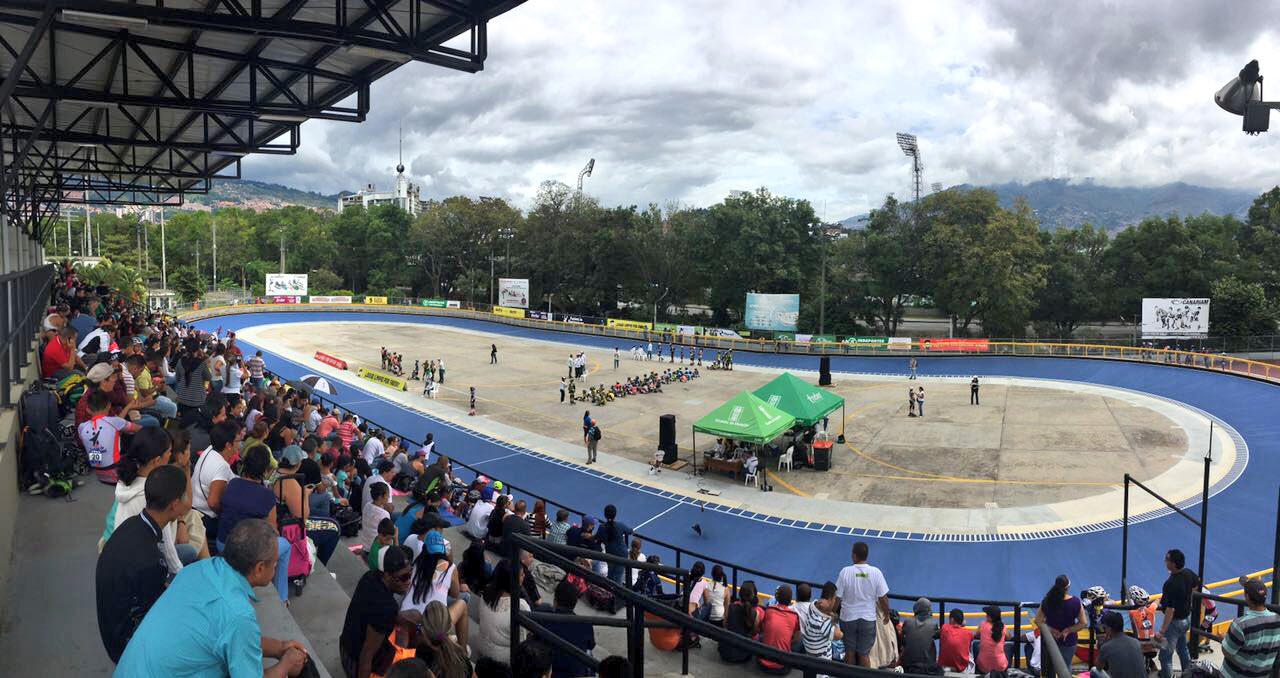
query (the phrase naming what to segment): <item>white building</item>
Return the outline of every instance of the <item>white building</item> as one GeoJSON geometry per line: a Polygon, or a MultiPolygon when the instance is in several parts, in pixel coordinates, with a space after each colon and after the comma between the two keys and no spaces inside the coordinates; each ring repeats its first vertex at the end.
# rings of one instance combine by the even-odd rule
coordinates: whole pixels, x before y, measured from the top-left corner
{"type": "Polygon", "coordinates": [[[377,191],[374,184],[370,183],[355,194],[340,196],[338,200],[338,212],[342,211],[349,206],[362,206],[366,209],[379,205],[394,204],[415,217],[421,210],[424,202],[420,199],[420,186],[410,183],[404,173],[404,164],[398,164],[396,168],[397,172],[394,188],[390,191],[377,191]]]}

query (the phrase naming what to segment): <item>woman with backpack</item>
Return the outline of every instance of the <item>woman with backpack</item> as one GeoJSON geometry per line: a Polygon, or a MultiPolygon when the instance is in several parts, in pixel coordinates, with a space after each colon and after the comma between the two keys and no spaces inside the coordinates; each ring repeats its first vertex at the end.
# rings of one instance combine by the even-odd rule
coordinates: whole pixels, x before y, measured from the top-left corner
{"type": "MultiPolygon", "coordinates": [[[[292,519],[304,525],[302,540],[309,536],[316,547],[316,558],[326,564],[336,549],[340,536],[340,529],[337,523],[330,519],[310,516],[309,495],[314,484],[307,482],[301,471],[303,453],[300,447],[292,445],[284,449],[279,462],[279,472],[272,486],[272,491],[276,498],[277,519],[283,524],[292,519]]],[[[306,547],[303,540],[302,547],[306,547]]]]}

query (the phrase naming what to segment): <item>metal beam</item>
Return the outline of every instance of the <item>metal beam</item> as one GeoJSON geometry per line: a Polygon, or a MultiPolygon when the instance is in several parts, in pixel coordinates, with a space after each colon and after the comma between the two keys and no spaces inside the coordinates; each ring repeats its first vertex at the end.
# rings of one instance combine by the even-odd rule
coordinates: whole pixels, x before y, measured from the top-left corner
{"type": "MultiPolygon", "coordinates": [[[[158,149],[162,152],[169,150],[181,150],[241,156],[253,153],[284,155],[293,155],[297,148],[296,131],[298,126],[292,125],[292,138],[288,144],[225,144],[143,139],[137,139],[63,130],[42,130],[37,133],[38,140],[59,143],[148,148],[158,149]]],[[[15,125],[11,129],[20,134],[30,132],[33,127],[25,125],[15,125]]]]}

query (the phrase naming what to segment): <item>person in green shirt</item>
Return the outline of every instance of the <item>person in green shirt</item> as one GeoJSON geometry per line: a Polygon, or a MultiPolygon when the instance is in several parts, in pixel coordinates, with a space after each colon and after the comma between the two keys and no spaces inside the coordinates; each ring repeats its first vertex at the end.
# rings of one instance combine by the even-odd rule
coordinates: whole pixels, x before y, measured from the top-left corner
{"type": "Polygon", "coordinates": [[[1241,577],[1238,582],[1244,590],[1244,596],[1248,607],[1243,614],[1235,619],[1222,642],[1224,660],[1220,669],[1226,678],[1266,678],[1272,674],[1272,668],[1280,658],[1280,617],[1266,606],[1267,587],[1261,580],[1241,577]]]}
{"type": "Polygon", "coordinates": [[[385,518],[378,524],[378,533],[369,550],[367,557],[367,563],[370,570],[381,570],[379,563],[380,554],[383,549],[396,543],[396,527],[394,521],[389,518],[385,518]]]}

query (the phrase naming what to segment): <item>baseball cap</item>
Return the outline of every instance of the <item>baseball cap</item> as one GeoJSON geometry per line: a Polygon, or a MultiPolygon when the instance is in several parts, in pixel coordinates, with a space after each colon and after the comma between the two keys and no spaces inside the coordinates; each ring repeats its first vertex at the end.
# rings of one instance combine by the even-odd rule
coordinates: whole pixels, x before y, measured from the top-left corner
{"type": "Polygon", "coordinates": [[[285,465],[290,467],[298,465],[304,457],[305,453],[299,445],[295,444],[291,444],[283,449],[280,456],[280,461],[285,465]]]}
{"type": "Polygon", "coordinates": [[[112,375],[115,371],[110,364],[106,362],[100,362],[95,364],[89,370],[86,376],[88,380],[94,383],[99,383],[112,375]]]}
{"type": "Polygon", "coordinates": [[[426,536],[424,543],[424,547],[427,553],[432,554],[446,554],[446,549],[445,540],[443,534],[437,531],[429,531],[426,536]]]}
{"type": "Polygon", "coordinates": [[[1244,589],[1246,599],[1252,601],[1265,601],[1267,594],[1266,586],[1260,579],[1252,578],[1240,577],[1238,581],[1239,585],[1244,589]]]}
{"type": "Polygon", "coordinates": [[[372,469],[380,473],[392,468],[392,463],[388,460],[384,458],[377,459],[372,466],[372,469]]]}
{"type": "Polygon", "coordinates": [[[493,497],[494,491],[492,487],[485,486],[481,491],[480,496],[481,500],[486,501],[491,501],[493,497]]]}

